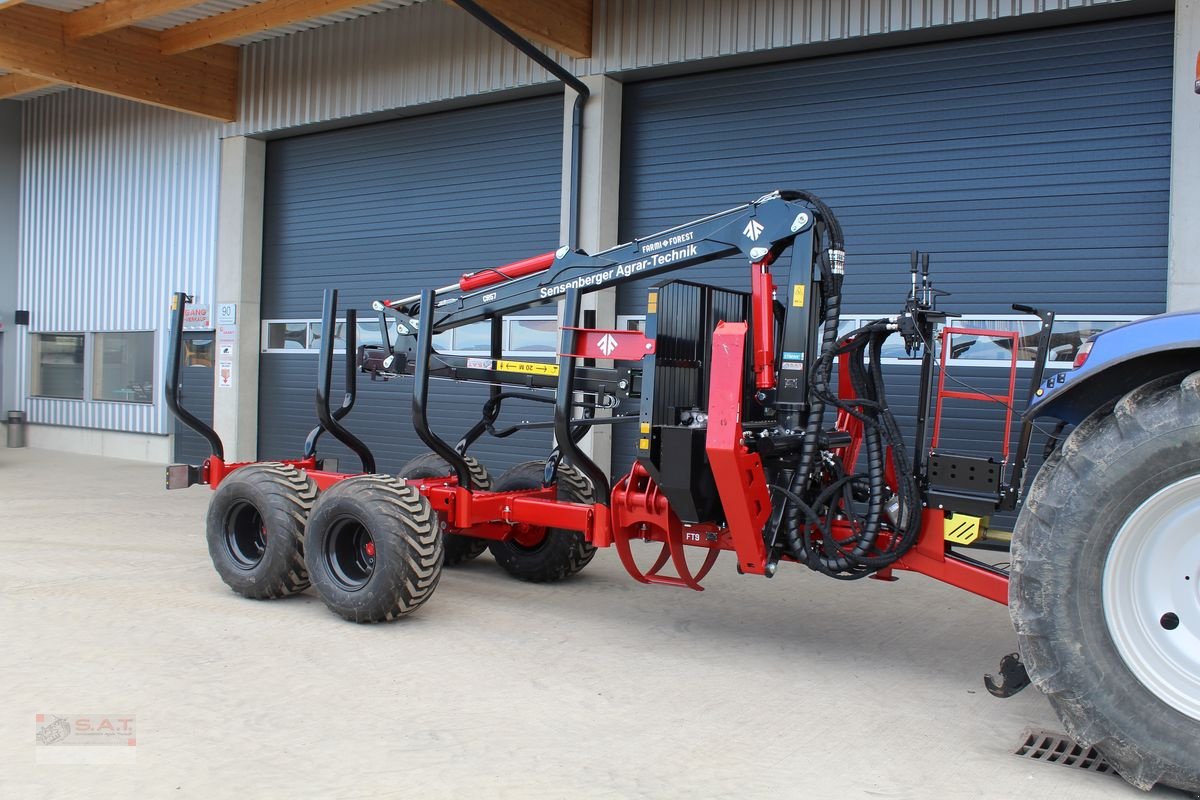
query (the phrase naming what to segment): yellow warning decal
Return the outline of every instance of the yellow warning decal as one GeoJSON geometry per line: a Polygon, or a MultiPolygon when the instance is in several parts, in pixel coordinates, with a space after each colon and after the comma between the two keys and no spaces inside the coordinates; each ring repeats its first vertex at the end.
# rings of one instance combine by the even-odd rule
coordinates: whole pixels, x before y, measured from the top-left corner
{"type": "Polygon", "coordinates": [[[640,434],[649,434],[651,430],[651,426],[649,422],[644,421],[640,423],[640,434]]]}
{"type": "Polygon", "coordinates": [[[639,449],[644,450],[648,450],[650,447],[650,440],[647,438],[641,438],[639,441],[639,449]]]}
{"type": "Polygon", "coordinates": [[[960,513],[958,514],[946,514],[944,522],[944,539],[954,544],[969,545],[980,539],[982,518],[960,513]]]}
{"type": "Polygon", "coordinates": [[[498,360],[496,368],[500,371],[513,372],[527,374],[554,376],[558,376],[559,372],[558,365],[552,363],[530,362],[503,360],[498,360]]]}
{"type": "Polygon", "coordinates": [[[792,307],[803,307],[805,300],[805,285],[801,284],[793,286],[793,290],[792,307]]]}
{"type": "Polygon", "coordinates": [[[656,313],[657,307],[657,299],[658,295],[657,291],[652,291],[648,293],[647,310],[648,313],[656,313]]]}

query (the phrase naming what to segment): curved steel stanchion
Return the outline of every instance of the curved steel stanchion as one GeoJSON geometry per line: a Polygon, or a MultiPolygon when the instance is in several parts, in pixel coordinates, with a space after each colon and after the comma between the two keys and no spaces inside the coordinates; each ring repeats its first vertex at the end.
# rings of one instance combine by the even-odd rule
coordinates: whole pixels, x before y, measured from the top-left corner
{"type": "Polygon", "coordinates": [[[164,395],[167,406],[180,421],[207,440],[212,454],[217,459],[224,460],[224,450],[222,441],[214,429],[183,407],[179,393],[179,380],[182,361],[184,314],[187,303],[192,299],[185,292],[176,292],[173,296],[172,311],[173,309],[168,352],[167,378],[164,388],[164,395]]]}
{"type": "MultiPolygon", "coordinates": [[[[355,309],[348,309],[346,313],[346,322],[347,326],[345,356],[345,391],[341,405],[332,411],[332,417],[339,422],[345,418],[354,407],[357,397],[356,329],[357,317],[355,309]]],[[[316,456],[318,441],[326,429],[319,424],[311,430],[306,438],[304,448],[304,458],[312,458],[316,456]]]]}
{"type": "MultiPolygon", "coordinates": [[[[322,319],[322,330],[323,336],[320,350],[316,396],[316,409],[321,428],[327,431],[353,452],[361,461],[363,473],[376,473],[376,462],[368,446],[347,429],[340,424],[339,419],[349,412],[355,401],[354,382],[348,382],[346,396],[338,414],[332,411],[329,400],[331,390],[337,302],[337,289],[326,289],[322,319]]],[[[347,334],[348,351],[356,339],[352,323],[347,334]]],[[[349,317],[353,319],[352,312],[349,317]]]]}

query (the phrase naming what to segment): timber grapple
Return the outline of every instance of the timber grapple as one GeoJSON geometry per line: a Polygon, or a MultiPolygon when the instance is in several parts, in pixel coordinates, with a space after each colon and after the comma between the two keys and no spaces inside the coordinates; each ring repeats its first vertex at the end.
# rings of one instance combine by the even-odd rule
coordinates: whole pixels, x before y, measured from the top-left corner
{"type": "MultiPolygon", "coordinates": [[[[356,346],[356,310],[346,312],[346,394],[332,406],[333,336],[322,337],[316,396],[318,421],[297,459],[266,463],[227,463],[219,436],[180,405],[177,390],[184,294],[177,294],[166,400],[178,417],[209,440],[213,453],[203,464],[168,467],[168,488],[205,484],[215,489],[208,517],[208,546],[220,576],[240,595],[269,599],[313,587],[333,612],[356,622],[390,621],[415,611],[434,594],[442,568],[490,551],[502,568],[521,581],[556,582],[583,570],[599,549],[611,547],[636,581],[697,590],[724,551],[732,551],[738,573],[770,577],[789,562],[840,580],[891,579],[896,571],[914,571],[1011,607],[1020,648],[986,684],[996,696],[1010,696],[1031,681],[1046,693],[1073,737],[1100,750],[1129,782],[1146,789],[1158,782],[1200,792],[1200,313],[1162,315],[1103,332],[1080,347],[1073,370],[1046,378],[1044,370],[1053,335],[1054,312],[1014,305],[1040,321],[1036,336],[960,327],[938,306],[926,256],[913,255],[907,296],[897,312],[847,331],[839,323],[846,258],[841,226],[831,208],[809,192],[775,191],[753,202],[591,255],[568,248],[464,275],[457,283],[410,297],[374,301],[383,344],[356,346]],[[358,374],[411,385],[413,431],[429,450],[394,476],[379,473],[369,447],[342,423],[355,404],[358,374]],[[995,458],[952,453],[937,446],[944,398],[1000,402],[1007,411],[995,458]],[[1007,395],[991,395],[945,379],[955,336],[991,336],[1012,353],[1007,395]],[[560,305],[558,356],[552,361],[506,359],[501,338],[504,316],[549,303],[560,305]],[[649,289],[644,330],[602,330],[581,326],[583,295],[659,276],[649,289]],[[429,386],[434,379],[487,384],[481,418],[453,444],[436,435],[430,421],[429,386]],[[556,443],[545,459],[517,465],[496,478],[468,452],[481,437],[552,428],[556,443]],[[921,368],[915,418],[902,427],[888,403],[882,347],[895,336],[921,368]],[[637,459],[612,481],[579,444],[598,425],[627,425],[635,430],[637,459]],[[666,277],[703,263],[729,257],[744,260],[749,278],[739,291],[666,277]],[[491,326],[491,351],[486,358],[438,352],[435,335],[481,321],[491,326]],[[987,527],[992,513],[1019,510],[1009,570],[967,551],[1007,538],[987,527]],[[1032,382],[1014,453],[1008,450],[1019,353],[1036,348],[1032,382]],[[1043,416],[1060,420],[1035,481],[1024,487],[1032,431],[1043,416]],[[551,405],[551,419],[498,427],[502,406],[512,398],[551,405]],[[334,436],[360,459],[361,472],[344,474],[317,455],[323,434],[334,436]],[[652,543],[648,560],[634,542],[652,543]]],[[[324,331],[337,321],[337,291],[328,290],[323,307],[324,331]]]]}

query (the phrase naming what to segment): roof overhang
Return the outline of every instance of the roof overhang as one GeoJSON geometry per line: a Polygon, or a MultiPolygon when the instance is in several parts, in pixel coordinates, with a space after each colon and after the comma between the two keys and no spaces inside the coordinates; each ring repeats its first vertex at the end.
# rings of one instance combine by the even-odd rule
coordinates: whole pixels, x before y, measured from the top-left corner
{"type": "MultiPolygon", "coordinates": [[[[238,107],[239,46],[393,10],[425,0],[382,0],[370,4],[359,0],[61,0],[0,0],[0,99],[28,97],[63,87],[76,87],[224,121],[235,121],[238,107]]],[[[593,0],[478,0],[490,13],[533,41],[576,57],[591,57],[593,0]]]]}

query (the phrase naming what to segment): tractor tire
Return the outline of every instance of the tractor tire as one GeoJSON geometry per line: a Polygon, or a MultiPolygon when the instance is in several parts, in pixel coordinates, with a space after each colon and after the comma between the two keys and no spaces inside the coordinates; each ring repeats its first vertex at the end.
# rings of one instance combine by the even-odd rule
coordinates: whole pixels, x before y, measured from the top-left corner
{"type": "Polygon", "coordinates": [[[364,475],[345,479],[322,493],[309,518],[305,542],[306,561],[311,582],[329,609],[348,620],[362,624],[389,621],[414,611],[431,597],[440,579],[443,549],[436,517],[428,501],[415,488],[407,486],[399,479],[384,475],[364,475]]]}
{"type": "MultiPolygon", "coordinates": [[[[475,558],[487,549],[487,540],[454,533],[449,533],[444,519],[439,514],[439,524],[443,537],[444,553],[444,566],[454,566],[475,558]]],[[[447,462],[435,453],[428,453],[417,457],[403,466],[397,476],[403,479],[418,479],[442,477],[450,475],[452,471],[447,462]]],[[[471,475],[472,489],[486,491],[490,489],[492,484],[491,478],[484,466],[473,457],[465,456],[471,475]]]]}
{"type": "MultiPolygon", "coordinates": [[[[561,529],[546,529],[536,542],[523,544],[514,539],[490,542],[488,546],[497,562],[512,576],[523,581],[538,583],[557,582],[581,571],[593,558],[597,549],[588,543],[581,532],[561,529]]],[[[532,461],[516,465],[495,481],[492,491],[498,492],[541,489],[546,462],[532,461]]],[[[571,502],[594,503],[594,494],[590,484],[579,471],[560,464],[556,483],[558,499],[571,502]]]]}
{"type": "Polygon", "coordinates": [[[260,463],[239,468],[222,481],[212,496],[207,513],[206,539],[211,559],[219,575],[232,590],[241,596],[254,599],[274,599],[302,591],[309,586],[303,551],[305,523],[318,493],[316,484],[303,472],[294,467],[278,463],[260,463]]]}
{"type": "Polygon", "coordinates": [[[1125,396],[1110,410],[1098,411],[1078,426],[1043,466],[1032,485],[1014,531],[1009,605],[1025,665],[1035,685],[1046,694],[1070,735],[1083,745],[1096,747],[1126,781],[1146,791],[1157,783],[1200,793],[1200,371],[1181,380],[1151,382],[1125,396]]]}

